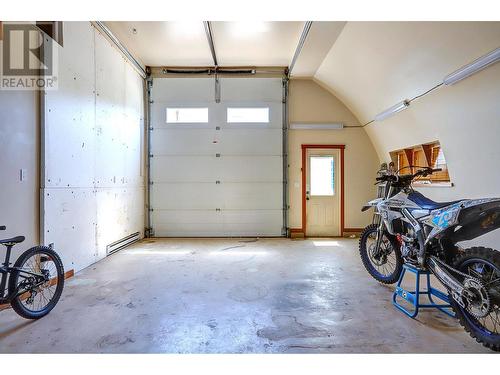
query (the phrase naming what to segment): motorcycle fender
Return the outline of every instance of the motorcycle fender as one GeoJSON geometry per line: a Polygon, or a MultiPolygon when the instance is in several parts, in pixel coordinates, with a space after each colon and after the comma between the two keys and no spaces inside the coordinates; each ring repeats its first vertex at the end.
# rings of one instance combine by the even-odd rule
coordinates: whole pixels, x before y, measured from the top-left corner
{"type": "Polygon", "coordinates": [[[452,242],[456,243],[462,241],[471,240],[494,230],[500,228],[500,199],[496,200],[476,200],[467,202],[464,208],[459,213],[456,227],[452,229],[450,235],[452,242]]]}
{"type": "Polygon", "coordinates": [[[371,208],[372,207],[376,207],[378,203],[382,201],[384,199],[382,198],[379,198],[372,200],[367,203],[367,204],[363,206],[361,211],[364,212],[371,208]]]}

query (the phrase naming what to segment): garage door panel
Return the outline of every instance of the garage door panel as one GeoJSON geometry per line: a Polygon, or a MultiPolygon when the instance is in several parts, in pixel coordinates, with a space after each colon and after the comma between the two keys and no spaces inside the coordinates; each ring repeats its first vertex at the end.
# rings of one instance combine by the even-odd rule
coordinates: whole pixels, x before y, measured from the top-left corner
{"type": "Polygon", "coordinates": [[[236,155],[234,154],[261,155],[276,155],[281,156],[282,138],[282,129],[275,129],[263,128],[250,129],[246,128],[240,129],[235,128],[223,129],[220,133],[215,135],[218,142],[216,145],[222,155],[227,154],[236,155]],[[259,148],[255,148],[257,144],[259,148]]]}
{"type": "Polygon", "coordinates": [[[230,182],[240,181],[243,182],[273,182],[282,181],[282,156],[224,156],[219,159],[221,159],[221,181],[230,182]]]}
{"type": "Polygon", "coordinates": [[[151,173],[154,178],[154,183],[171,182],[215,182],[214,176],[217,175],[219,166],[215,157],[199,156],[175,156],[154,156],[151,165],[151,173]]]}
{"type": "Polygon", "coordinates": [[[213,101],[214,95],[213,96],[214,78],[212,77],[210,78],[198,78],[194,79],[178,78],[158,79],[154,80],[152,96],[155,103],[159,100],[166,101],[191,102],[204,101],[213,101]]]}
{"type": "Polygon", "coordinates": [[[231,210],[229,211],[222,211],[222,219],[225,232],[232,236],[275,236],[280,234],[281,228],[282,210],[231,210]]]}
{"type": "Polygon", "coordinates": [[[181,224],[193,224],[201,225],[205,223],[210,222],[216,224],[222,224],[221,213],[214,210],[154,210],[153,217],[156,224],[168,225],[181,224]]]}
{"type": "Polygon", "coordinates": [[[187,210],[200,209],[214,209],[220,206],[222,199],[222,190],[214,183],[198,183],[155,183],[151,188],[151,194],[154,201],[153,208],[164,209],[183,209],[187,210]]]}
{"type": "Polygon", "coordinates": [[[161,210],[152,212],[152,222],[154,226],[156,237],[168,236],[189,237],[203,237],[222,236],[224,232],[223,229],[221,213],[213,210],[161,210]]]}
{"type": "Polygon", "coordinates": [[[151,141],[151,152],[155,155],[206,155],[215,154],[217,152],[215,148],[216,146],[213,141],[217,139],[215,129],[198,128],[198,129],[163,128],[161,129],[155,129],[151,141]]]}
{"type": "Polygon", "coordinates": [[[221,92],[221,101],[225,102],[232,101],[248,102],[257,101],[270,101],[281,102],[282,98],[282,80],[279,78],[232,78],[222,77],[220,80],[222,89],[221,92]]]}
{"type": "Polygon", "coordinates": [[[153,212],[152,219],[155,226],[155,236],[159,237],[164,236],[195,237],[234,236],[274,236],[279,235],[281,228],[280,222],[282,215],[281,210],[222,210],[221,212],[198,210],[191,211],[179,210],[163,210],[153,212]]]}
{"type": "Polygon", "coordinates": [[[220,185],[222,192],[222,197],[223,201],[222,208],[225,209],[245,210],[260,209],[273,209],[280,210],[282,207],[282,187],[281,182],[274,183],[224,183],[220,185]]]}
{"type": "Polygon", "coordinates": [[[221,156],[220,158],[203,156],[173,156],[154,156],[151,165],[151,172],[154,177],[154,183],[175,182],[206,182],[215,183],[216,181],[227,182],[282,182],[282,177],[281,173],[282,167],[282,156],[253,157],[249,156],[221,156]]]}
{"type": "Polygon", "coordinates": [[[184,129],[178,128],[169,128],[155,129],[151,142],[151,151],[153,155],[209,155],[222,154],[281,155],[282,139],[282,129],[261,128],[254,129],[240,128],[223,129],[219,130],[202,128],[190,128],[184,129]]]}

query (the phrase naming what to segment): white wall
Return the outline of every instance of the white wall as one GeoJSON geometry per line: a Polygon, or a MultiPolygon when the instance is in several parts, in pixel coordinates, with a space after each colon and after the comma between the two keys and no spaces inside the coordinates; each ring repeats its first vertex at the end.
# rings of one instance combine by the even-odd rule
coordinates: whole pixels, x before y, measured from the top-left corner
{"type": "MultiPolygon", "coordinates": [[[[416,96],[442,81],[447,74],[500,46],[500,22],[348,22],[320,68],[316,76],[345,102],[362,122],[373,119],[375,114],[404,99],[416,96]]],[[[463,198],[500,197],[500,174],[498,170],[500,159],[500,64],[496,64],[453,86],[444,86],[413,102],[410,108],[384,121],[370,124],[365,128],[381,161],[388,161],[390,151],[437,140],[441,143],[448,165],[453,187],[437,187],[421,188],[422,193],[434,200],[454,200],[463,198]]],[[[499,248],[500,230],[473,242],[499,248]]]]}
{"type": "MultiPolygon", "coordinates": [[[[39,232],[39,216],[38,212],[39,200],[38,148],[37,93],[33,91],[0,91],[0,225],[7,225],[7,231],[0,231],[0,238],[6,238],[24,234],[26,238],[24,243],[14,248],[13,259],[26,249],[38,244],[39,232]],[[24,181],[20,181],[20,169],[26,170],[24,181]]],[[[3,249],[0,249],[0,258],[3,262],[3,249]]]]}
{"type": "Polygon", "coordinates": [[[54,243],[56,249],[61,255],[66,268],[77,271],[106,256],[106,245],[135,232],[143,232],[144,222],[143,109],[143,80],[112,44],[106,39],[88,22],[64,22],[64,48],[59,49],[59,61],[58,90],[46,92],[44,107],[45,122],[43,126],[44,137],[43,182],[42,188],[44,213],[42,239],[43,244],[54,243]]]}
{"type": "MultiPolygon", "coordinates": [[[[345,168],[344,172],[345,184],[345,228],[363,228],[371,222],[372,212],[361,213],[361,207],[376,196],[376,190],[373,184],[379,164],[377,155],[364,129],[360,128],[347,128],[340,130],[289,130],[289,202],[290,206],[289,215],[289,228],[301,228],[302,209],[301,168],[301,144],[345,144],[345,168]]],[[[290,81],[289,118],[291,123],[340,123],[353,126],[359,125],[356,118],[344,104],[329,92],[310,79],[295,79],[290,81]]]]}

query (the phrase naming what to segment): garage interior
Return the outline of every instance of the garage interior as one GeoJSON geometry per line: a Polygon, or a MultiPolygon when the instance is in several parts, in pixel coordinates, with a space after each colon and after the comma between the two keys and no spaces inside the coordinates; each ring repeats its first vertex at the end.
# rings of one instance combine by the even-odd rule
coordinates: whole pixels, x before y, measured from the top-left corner
{"type": "MultiPolygon", "coordinates": [[[[435,201],[454,201],[464,198],[500,197],[499,160],[500,64],[494,64],[454,84],[447,84],[444,77],[500,47],[500,22],[368,22],[354,21],[182,22],[78,22],[52,22],[51,31],[56,53],[57,90],[0,90],[0,188],[0,224],[7,227],[0,237],[26,236],[25,241],[13,248],[14,259],[31,246],[51,245],[61,257],[67,278],[60,302],[48,316],[36,321],[23,320],[7,305],[0,305],[0,353],[490,353],[470,337],[456,320],[436,311],[425,311],[412,321],[391,305],[394,287],[377,283],[365,270],[358,253],[359,233],[373,221],[373,212],[360,209],[378,194],[374,182],[382,163],[394,162],[399,167],[422,163],[444,169],[436,178],[413,187],[435,201]],[[380,116],[384,110],[403,102],[404,108],[391,116],[380,116]]],[[[500,231],[494,231],[463,245],[498,248],[500,231]]]]}

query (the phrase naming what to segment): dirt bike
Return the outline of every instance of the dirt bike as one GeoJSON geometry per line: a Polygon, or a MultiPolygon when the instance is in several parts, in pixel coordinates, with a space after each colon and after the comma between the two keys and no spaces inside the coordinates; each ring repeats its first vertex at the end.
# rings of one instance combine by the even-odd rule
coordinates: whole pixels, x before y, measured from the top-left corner
{"type": "Polygon", "coordinates": [[[384,196],[371,201],[363,207],[362,212],[374,207],[378,220],[364,229],[360,238],[359,249],[363,264],[372,277],[382,283],[391,284],[398,281],[405,263],[432,273],[448,291],[450,303],[460,323],[470,335],[485,346],[496,351],[500,351],[500,251],[483,247],[460,248],[456,243],[471,240],[500,227],[500,198],[466,199],[448,202],[434,202],[412,188],[412,182],[418,178],[424,178],[440,170],[424,167],[413,174],[399,175],[389,174],[377,177],[377,184],[385,184],[384,196]]]}

